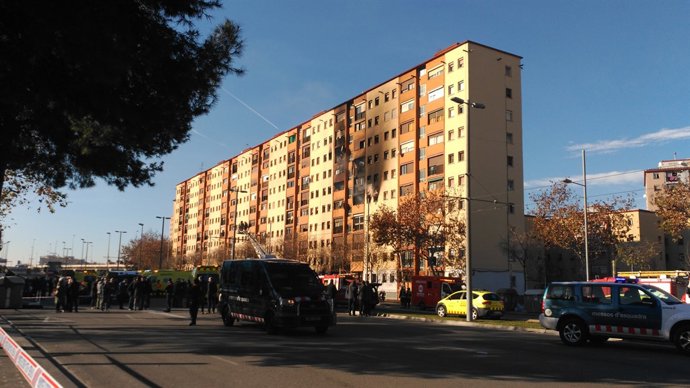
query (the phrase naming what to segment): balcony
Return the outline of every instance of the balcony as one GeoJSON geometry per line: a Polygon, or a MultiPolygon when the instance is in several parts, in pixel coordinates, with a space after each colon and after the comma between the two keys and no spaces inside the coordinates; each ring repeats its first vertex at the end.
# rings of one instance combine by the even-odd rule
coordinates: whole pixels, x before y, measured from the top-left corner
{"type": "Polygon", "coordinates": [[[436,175],[445,173],[444,172],[444,166],[442,165],[437,165],[433,166],[429,166],[428,169],[428,176],[436,175]]]}

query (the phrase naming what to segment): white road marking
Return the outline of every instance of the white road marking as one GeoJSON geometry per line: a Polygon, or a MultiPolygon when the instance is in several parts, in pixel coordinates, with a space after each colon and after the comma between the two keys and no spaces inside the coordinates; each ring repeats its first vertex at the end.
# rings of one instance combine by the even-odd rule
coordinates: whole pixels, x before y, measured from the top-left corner
{"type": "Polygon", "coordinates": [[[231,360],[218,356],[210,356],[210,357],[235,366],[239,366],[240,364],[231,360]]]}

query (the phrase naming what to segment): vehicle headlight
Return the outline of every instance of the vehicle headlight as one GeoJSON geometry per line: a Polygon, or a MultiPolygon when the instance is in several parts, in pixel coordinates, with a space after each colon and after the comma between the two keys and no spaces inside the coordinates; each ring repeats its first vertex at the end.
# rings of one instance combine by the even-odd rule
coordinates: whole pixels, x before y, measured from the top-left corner
{"type": "Polygon", "coordinates": [[[294,301],[296,300],[292,299],[280,298],[280,304],[284,306],[294,306],[296,302],[294,301]]]}

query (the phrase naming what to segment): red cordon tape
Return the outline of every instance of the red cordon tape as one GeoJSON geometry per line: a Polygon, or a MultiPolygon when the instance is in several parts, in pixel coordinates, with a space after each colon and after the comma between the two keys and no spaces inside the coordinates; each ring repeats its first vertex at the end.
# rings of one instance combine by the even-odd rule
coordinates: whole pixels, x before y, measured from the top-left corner
{"type": "Polygon", "coordinates": [[[0,327],[0,345],[8,356],[19,370],[32,387],[63,387],[51,376],[29,355],[0,327]]]}

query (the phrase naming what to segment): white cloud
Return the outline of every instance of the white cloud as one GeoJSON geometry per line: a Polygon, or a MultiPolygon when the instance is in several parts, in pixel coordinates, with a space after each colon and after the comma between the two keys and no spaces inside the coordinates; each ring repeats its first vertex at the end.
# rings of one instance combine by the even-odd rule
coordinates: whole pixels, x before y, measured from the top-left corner
{"type": "Polygon", "coordinates": [[[674,129],[662,129],[656,132],[645,134],[635,138],[626,139],[603,140],[593,143],[576,144],[565,147],[569,151],[579,151],[583,149],[593,153],[603,153],[610,152],[621,149],[632,148],[638,148],[653,144],[666,142],[674,140],[679,140],[690,139],[690,126],[682,128],[674,129]]]}
{"type": "MultiPolygon", "coordinates": [[[[603,186],[626,185],[636,184],[642,186],[644,176],[644,172],[639,170],[632,170],[628,171],[614,171],[591,174],[587,174],[587,186],[603,186]]],[[[554,177],[552,178],[543,178],[525,181],[524,184],[525,189],[532,189],[549,186],[555,182],[559,182],[566,178],[566,177],[554,177]]],[[[577,183],[582,183],[582,176],[570,176],[572,177],[567,177],[577,183]]]]}

